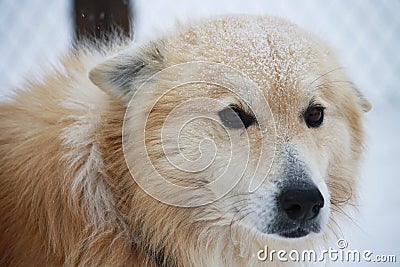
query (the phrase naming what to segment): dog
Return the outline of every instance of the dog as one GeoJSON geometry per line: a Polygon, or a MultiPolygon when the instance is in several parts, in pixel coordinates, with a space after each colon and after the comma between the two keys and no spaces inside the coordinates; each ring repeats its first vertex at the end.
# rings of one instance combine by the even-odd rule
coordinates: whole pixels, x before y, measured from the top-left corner
{"type": "Polygon", "coordinates": [[[281,19],[258,16],[229,16],[209,19],[182,26],[175,32],[142,44],[116,38],[114,43],[106,45],[87,43],[61,58],[62,68],[51,71],[39,81],[32,80],[0,104],[0,266],[266,266],[256,255],[261,248],[310,249],[320,246],[336,233],[341,213],[356,201],[357,175],[364,149],[363,116],[372,106],[345,74],[332,51],[324,42],[295,25],[281,19]]]}

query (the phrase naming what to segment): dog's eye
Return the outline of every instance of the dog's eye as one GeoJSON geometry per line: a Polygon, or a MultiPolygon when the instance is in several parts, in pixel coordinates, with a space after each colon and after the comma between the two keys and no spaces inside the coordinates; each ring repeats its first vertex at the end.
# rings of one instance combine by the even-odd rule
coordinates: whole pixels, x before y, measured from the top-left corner
{"type": "Polygon", "coordinates": [[[322,124],[324,117],[324,107],[318,106],[310,106],[305,113],[304,117],[305,119],[305,121],[308,127],[314,127],[312,128],[318,127],[322,124]]]}
{"type": "Polygon", "coordinates": [[[228,107],[218,112],[218,114],[221,120],[224,125],[230,128],[239,128],[243,127],[247,128],[255,122],[255,117],[250,114],[247,113],[242,109],[238,106],[233,104],[228,107]]]}

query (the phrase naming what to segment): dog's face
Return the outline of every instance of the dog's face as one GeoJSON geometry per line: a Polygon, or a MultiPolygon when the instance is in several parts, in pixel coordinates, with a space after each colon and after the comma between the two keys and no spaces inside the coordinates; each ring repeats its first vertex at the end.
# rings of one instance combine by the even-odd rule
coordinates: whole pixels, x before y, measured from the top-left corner
{"type": "MultiPolygon", "coordinates": [[[[182,210],[181,219],[212,225],[222,225],[247,228],[261,235],[273,235],[285,238],[297,238],[324,232],[331,219],[341,206],[352,200],[355,179],[363,145],[362,112],[370,110],[370,105],[353,86],[335,60],[329,48],[312,36],[292,25],[276,19],[246,17],[217,19],[185,29],[178,35],[168,37],[135,52],[125,52],[94,69],[89,76],[93,82],[128,106],[124,128],[125,157],[132,173],[139,185],[153,197],[174,206],[192,206],[192,209],[173,207],[182,210]],[[165,180],[182,187],[166,187],[165,180]]],[[[165,206],[159,203],[159,213],[165,206]]]]}

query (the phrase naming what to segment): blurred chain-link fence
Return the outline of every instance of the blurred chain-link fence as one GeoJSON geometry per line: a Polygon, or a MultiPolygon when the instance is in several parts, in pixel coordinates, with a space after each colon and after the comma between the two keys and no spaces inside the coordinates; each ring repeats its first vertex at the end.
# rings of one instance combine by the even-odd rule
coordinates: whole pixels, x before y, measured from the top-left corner
{"type": "Polygon", "coordinates": [[[38,67],[57,63],[57,56],[66,51],[69,46],[72,34],[72,28],[69,19],[69,1],[61,1],[19,0],[15,1],[11,0],[2,0],[0,3],[0,8],[2,16],[0,16],[0,36],[1,40],[0,45],[0,93],[6,93],[10,86],[21,85],[24,77],[30,77],[39,73],[38,67]]]}

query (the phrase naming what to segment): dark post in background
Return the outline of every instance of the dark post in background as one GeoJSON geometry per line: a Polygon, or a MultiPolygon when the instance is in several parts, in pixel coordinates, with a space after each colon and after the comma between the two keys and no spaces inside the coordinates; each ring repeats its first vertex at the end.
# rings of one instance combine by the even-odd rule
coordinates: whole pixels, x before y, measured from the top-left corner
{"type": "Polygon", "coordinates": [[[74,18],[75,38],[76,42],[84,38],[99,39],[106,37],[114,29],[118,29],[124,36],[130,36],[131,32],[131,26],[130,24],[133,18],[131,18],[131,2],[128,0],[73,0],[73,12],[74,18]]]}

